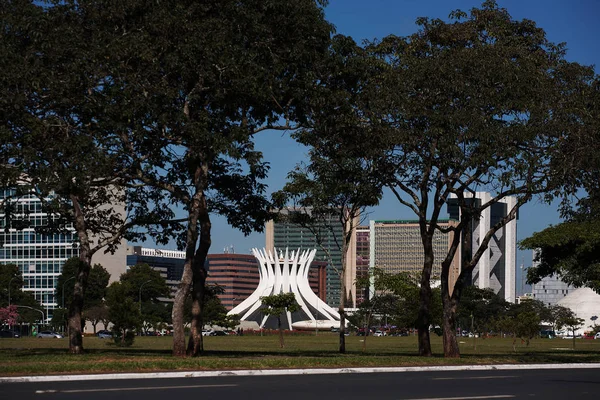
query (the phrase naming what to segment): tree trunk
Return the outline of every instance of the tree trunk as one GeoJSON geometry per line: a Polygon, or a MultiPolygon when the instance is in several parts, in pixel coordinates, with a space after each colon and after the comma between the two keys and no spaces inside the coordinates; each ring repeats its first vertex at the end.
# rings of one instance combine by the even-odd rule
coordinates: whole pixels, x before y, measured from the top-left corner
{"type": "Polygon", "coordinates": [[[200,225],[200,235],[198,248],[195,253],[192,265],[192,319],[190,335],[187,351],[187,356],[199,356],[203,351],[203,338],[202,334],[203,322],[203,309],[205,293],[205,284],[207,276],[207,271],[205,267],[206,258],[211,245],[211,224],[206,197],[202,191],[198,204],[198,218],[200,225]]]}
{"type": "Polygon", "coordinates": [[[339,310],[340,315],[340,319],[339,340],[339,353],[343,354],[346,352],[345,339],[345,312],[343,307],[339,310]]]}
{"type": "Polygon", "coordinates": [[[340,302],[338,311],[340,316],[339,339],[339,353],[343,354],[346,352],[345,339],[345,305],[346,299],[345,276],[345,268],[343,268],[342,275],[341,283],[341,287],[340,302]]]}
{"type": "Polygon", "coordinates": [[[68,320],[69,332],[69,350],[71,354],[81,354],[84,350],[83,346],[82,323],[81,325],[84,297],[88,279],[91,268],[91,260],[92,254],[84,216],[77,197],[71,196],[75,217],[75,227],[80,243],[80,248],[79,263],[75,281],[72,300],[70,304],[68,320]]]}
{"type": "Polygon", "coordinates": [[[203,190],[206,186],[207,174],[207,165],[198,166],[194,177],[196,187],[196,191],[189,206],[189,217],[186,238],[186,259],[182,279],[175,297],[172,311],[173,333],[173,355],[182,357],[186,355],[198,355],[202,350],[203,343],[202,334],[202,297],[204,293],[204,287],[205,276],[198,275],[198,272],[204,271],[204,264],[210,243],[210,222],[208,215],[206,200],[203,190]],[[190,334],[190,342],[186,351],[184,323],[184,306],[191,291],[192,293],[192,328],[190,334]],[[196,245],[198,238],[198,224],[199,220],[201,224],[200,243],[196,252],[196,245]]]}
{"type": "Polygon", "coordinates": [[[372,315],[372,311],[370,310],[367,315],[366,325],[364,328],[364,333],[363,348],[363,352],[366,352],[367,346],[367,340],[369,329],[371,319],[372,315]]]}
{"type": "Polygon", "coordinates": [[[441,288],[441,293],[443,312],[443,319],[442,323],[443,333],[443,342],[444,356],[448,358],[460,358],[460,351],[456,335],[456,312],[460,299],[464,284],[464,279],[463,275],[466,269],[468,269],[471,256],[469,243],[471,243],[471,226],[472,220],[469,213],[467,213],[460,229],[454,232],[452,243],[446,258],[442,263],[441,288]],[[450,268],[458,247],[462,247],[461,256],[461,269],[462,273],[454,284],[452,294],[450,294],[449,279],[450,268]]]}
{"type": "Polygon", "coordinates": [[[433,254],[432,237],[430,236],[423,237],[424,253],[424,265],[420,281],[420,304],[417,321],[418,334],[419,354],[421,356],[430,357],[432,355],[429,329],[430,323],[430,309],[432,293],[430,283],[431,274],[434,258],[433,254]]]}
{"type": "MultiPolygon", "coordinates": [[[[460,352],[456,335],[456,312],[462,289],[461,281],[456,282],[452,296],[450,295],[450,291],[448,283],[450,266],[452,257],[448,257],[442,264],[441,289],[442,309],[443,313],[442,319],[443,341],[444,356],[448,358],[460,358],[460,352]]],[[[449,255],[453,257],[453,252],[449,255]]]]}
{"type": "Polygon", "coordinates": [[[442,295],[443,315],[443,340],[444,356],[448,358],[460,358],[460,352],[456,335],[455,323],[456,319],[456,308],[452,298],[442,295]]]}
{"type": "MultiPolygon", "coordinates": [[[[191,266],[193,255],[191,257],[186,253],[186,260],[184,265],[184,269],[181,282],[175,296],[172,312],[173,334],[173,355],[181,357],[186,356],[185,337],[184,324],[185,318],[184,313],[185,303],[190,292],[192,277],[192,270],[191,266]]],[[[191,230],[188,226],[188,242],[192,239],[189,235],[191,230]]],[[[195,245],[195,237],[196,233],[194,233],[192,252],[195,245]]],[[[195,224],[193,224],[194,230],[195,232],[195,224]]]]}
{"type": "Polygon", "coordinates": [[[426,283],[422,278],[421,280],[420,297],[420,305],[417,322],[418,334],[419,355],[422,356],[428,357],[432,356],[430,339],[429,328],[430,322],[429,320],[430,316],[431,290],[428,279],[426,283]]]}
{"type": "Polygon", "coordinates": [[[203,340],[202,331],[204,323],[203,322],[203,314],[202,312],[204,303],[206,272],[203,266],[198,272],[194,267],[192,291],[192,316],[190,334],[187,349],[187,355],[194,357],[201,355],[203,351],[203,340]]]}

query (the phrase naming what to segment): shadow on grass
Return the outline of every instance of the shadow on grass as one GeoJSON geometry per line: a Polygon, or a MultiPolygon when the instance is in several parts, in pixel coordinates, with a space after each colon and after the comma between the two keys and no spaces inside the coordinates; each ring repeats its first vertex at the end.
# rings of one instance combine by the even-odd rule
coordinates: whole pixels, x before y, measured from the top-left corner
{"type": "MultiPolygon", "coordinates": [[[[445,359],[442,354],[435,354],[430,358],[418,356],[417,351],[399,351],[373,352],[351,351],[341,354],[334,350],[319,350],[273,349],[272,351],[264,350],[257,351],[249,350],[205,350],[199,358],[241,359],[248,358],[287,358],[298,359],[303,358],[340,359],[347,358],[382,359],[401,358],[419,360],[446,360],[452,364],[452,359],[445,359]]],[[[464,364],[495,363],[585,363],[600,362],[600,352],[580,350],[547,350],[543,351],[520,351],[502,354],[487,352],[462,354],[456,361],[464,364]]],[[[94,357],[100,356],[113,357],[148,357],[171,358],[171,350],[158,349],[122,348],[110,346],[112,348],[102,349],[86,349],[83,358],[87,356],[94,357]]],[[[61,348],[45,348],[23,349],[0,349],[0,355],[4,359],[8,356],[16,358],[25,358],[33,356],[69,356],[68,351],[61,348]]],[[[80,355],[73,355],[73,357],[83,357],[80,355]]]]}

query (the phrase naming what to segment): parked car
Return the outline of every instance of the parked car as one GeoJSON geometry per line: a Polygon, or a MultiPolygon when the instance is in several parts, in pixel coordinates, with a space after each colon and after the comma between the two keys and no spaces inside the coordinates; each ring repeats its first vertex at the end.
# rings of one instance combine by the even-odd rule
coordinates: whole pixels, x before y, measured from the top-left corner
{"type": "Polygon", "coordinates": [[[64,337],[60,334],[56,332],[50,331],[42,331],[37,334],[38,339],[39,338],[57,338],[59,339],[64,337]]]}
{"type": "Polygon", "coordinates": [[[20,334],[14,331],[8,330],[3,330],[1,331],[0,332],[0,338],[20,338],[20,334]]]}
{"type": "Polygon", "coordinates": [[[205,329],[203,329],[202,332],[202,336],[211,336],[214,331],[215,330],[209,329],[211,330],[205,329]]]}
{"type": "Polygon", "coordinates": [[[97,337],[100,339],[109,339],[113,338],[113,335],[111,331],[107,330],[101,330],[97,332],[97,337]]]}
{"type": "Polygon", "coordinates": [[[380,337],[385,336],[385,333],[379,330],[378,330],[374,332],[373,336],[380,337]]]}
{"type": "Polygon", "coordinates": [[[212,331],[210,334],[210,336],[227,336],[227,333],[221,330],[216,330],[218,331],[212,331]]]}
{"type": "Polygon", "coordinates": [[[600,332],[597,332],[594,337],[594,339],[600,339],[600,332]]]}
{"type": "Polygon", "coordinates": [[[543,330],[541,331],[540,332],[540,337],[542,338],[546,338],[551,339],[556,337],[557,336],[554,330],[543,330]]]}

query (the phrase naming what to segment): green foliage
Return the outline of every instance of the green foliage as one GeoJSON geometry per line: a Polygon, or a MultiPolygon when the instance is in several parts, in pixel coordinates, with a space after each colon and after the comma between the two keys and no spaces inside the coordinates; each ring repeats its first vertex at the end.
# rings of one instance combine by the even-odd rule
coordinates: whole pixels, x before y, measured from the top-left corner
{"type": "Polygon", "coordinates": [[[33,323],[40,320],[41,316],[39,312],[34,310],[45,312],[40,304],[30,292],[23,291],[22,287],[24,283],[20,272],[17,265],[13,264],[0,264],[0,297],[0,307],[8,307],[9,285],[10,287],[10,301],[11,305],[25,306],[17,308],[19,322],[33,323]]]}
{"type": "Polygon", "coordinates": [[[539,335],[541,319],[539,315],[532,311],[525,311],[517,314],[514,327],[516,336],[521,337],[519,338],[526,340],[529,344],[529,340],[539,335]]]}
{"type": "Polygon", "coordinates": [[[22,290],[22,287],[24,283],[22,276],[17,265],[13,264],[0,264],[0,307],[6,307],[9,303],[9,285],[10,289],[11,304],[19,304],[25,294],[22,290]]]}
{"type": "Polygon", "coordinates": [[[281,293],[279,294],[261,297],[261,301],[263,306],[262,311],[265,315],[274,316],[279,318],[283,313],[288,312],[292,313],[300,310],[301,308],[297,302],[294,293],[281,293]]]}
{"type": "Polygon", "coordinates": [[[112,328],[114,333],[113,338],[115,344],[120,347],[129,347],[133,345],[135,338],[135,333],[130,330],[128,331],[116,330],[116,328],[112,328]]]}
{"type": "Polygon", "coordinates": [[[62,331],[65,329],[68,319],[68,310],[61,308],[57,308],[53,310],[52,318],[50,324],[53,329],[57,331],[62,331]]]}
{"type": "Polygon", "coordinates": [[[537,283],[544,277],[556,274],[565,282],[577,287],[589,287],[600,294],[600,219],[595,218],[585,221],[569,221],[547,228],[520,242],[520,248],[532,249],[536,250],[535,260],[540,262],[528,269],[527,278],[527,283],[537,283]]]}
{"type": "Polygon", "coordinates": [[[490,289],[481,289],[475,286],[469,286],[464,289],[458,309],[456,319],[459,327],[471,330],[471,323],[475,332],[487,332],[494,330],[497,320],[508,312],[510,305],[504,299],[497,295],[490,289]]]}
{"type": "Polygon", "coordinates": [[[87,309],[84,313],[85,319],[91,323],[94,329],[94,333],[96,333],[96,327],[99,322],[103,322],[106,328],[109,317],[109,311],[107,306],[103,302],[103,304],[93,306],[87,309]]]}
{"type": "Polygon", "coordinates": [[[126,289],[127,296],[137,301],[141,299],[142,303],[150,301],[157,302],[159,297],[170,298],[170,290],[166,282],[165,278],[160,275],[160,272],[154,269],[147,264],[142,263],[131,267],[124,273],[120,276],[120,281],[126,289]]]}
{"type": "Polygon", "coordinates": [[[132,332],[140,328],[142,322],[139,307],[139,303],[134,300],[130,295],[129,286],[121,282],[113,282],[109,287],[107,291],[107,296],[106,303],[108,308],[109,320],[114,325],[112,329],[116,337],[118,336],[122,345],[126,345],[127,333],[132,332]]]}
{"type": "Polygon", "coordinates": [[[292,313],[300,310],[301,306],[297,302],[294,293],[287,292],[289,293],[283,293],[262,297],[261,300],[263,306],[261,309],[262,313],[267,315],[276,317],[278,322],[279,338],[281,348],[284,348],[283,327],[282,328],[281,318],[284,313],[288,312],[292,313]]]}
{"type": "MultiPolygon", "coordinates": [[[[84,300],[84,311],[96,306],[101,305],[106,295],[106,291],[110,277],[110,273],[100,264],[94,264],[90,270],[84,300]]],[[[67,260],[63,266],[62,272],[57,281],[56,292],[62,298],[64,294],[65,309],[69,309],[72,298],[74,286],[81,262],[76,256],[67,260]]]]}

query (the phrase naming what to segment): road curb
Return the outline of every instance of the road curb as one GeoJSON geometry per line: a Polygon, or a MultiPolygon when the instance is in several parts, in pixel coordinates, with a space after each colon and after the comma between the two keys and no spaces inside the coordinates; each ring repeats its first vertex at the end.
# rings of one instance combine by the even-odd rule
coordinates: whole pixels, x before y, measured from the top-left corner
{"type": "Polygon", "coordinates": [[[140,379],[198,378],[237,376],[269,376],[334,374],[359,373],[389,373],[443,371],[471,371],[553,369],[600,369],[600,363],[590,363],[584,364],[571,363],[567,364],[517,364],[483,365],[443,366],[407,367],[347,368],[304,369],[243,370],[209,371],[150,372],[146,373],[123,373],[76,375],[21,376],[17,377],[0,377],[0,383],[24,383],[70,381],[109,380],[140,379]]]}

